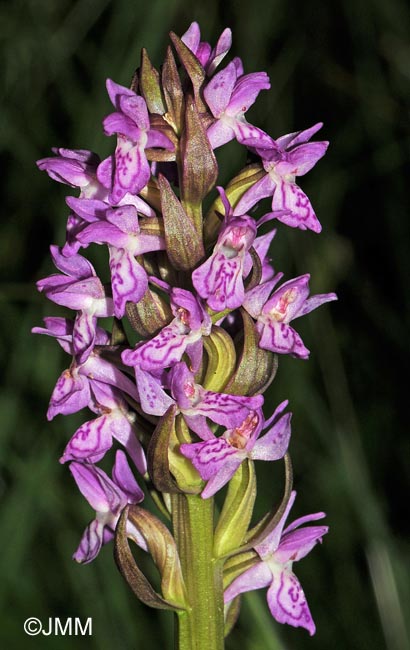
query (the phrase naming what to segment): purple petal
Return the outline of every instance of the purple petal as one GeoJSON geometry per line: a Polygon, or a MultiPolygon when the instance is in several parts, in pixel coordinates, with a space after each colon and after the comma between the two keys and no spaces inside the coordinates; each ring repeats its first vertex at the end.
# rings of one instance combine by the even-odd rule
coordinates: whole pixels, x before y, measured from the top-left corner
{"type": "Polygon", "coordinates": [[[207,299],[208,306],[215,311],[222,311],[228,308],[235,309],[241,306],[245,295],[242,272],[243,268],[243,258],[238,256],[228,259],[223,253],[216,251],[208,260],[194,271],[192,275],[192,280],[195,288],[201,297],[207,299]]]}
{"type": "Polygon", "coordinates": [[[128,96],[133,96],[136,94],[132,90],[119,84],[108,78],[106,81],[106,86],[108,94],[114,106],[118,111],[120,107],[119,100],[123,95],[128,96]]]}
{"type": "Polygon", "coordinates": [[[200,42],[200,28],[197,22],[193,21],[190,25],[188,29],[181,37],[182,41],[195,55],[200,42]]]}
{"type": "Polygon", "coordinates": [[[309,199],[303,191],[294,183],[279,180],[273,196],[272,205],[272,210],[286,210],[289,212],[277,217],[278,220],[292,227],[296,227],[304,230],[309,229],[316,233],[320,233],[322,228],[314,212],[309,199]]]}
{"type": "Polygon", "coordinates": [[[97,177],[99,181],[105,188],[110,190],[113,181],[114,165],[114,155],[110,155],[105,159],[101,162],[97,169],[97,177]]]}
{"type": "Polygon", "coordinates": [[[322,538],[329,530],[328,526],[303,527],[283,535],[278,548],[275,554],[275,560],[282,564],[285,564],[290,561],[298,561],[307,555],[314,547],[317,543],[322,541],[322,538]]]}
{"type": "Polygon", "coordinates": [[[46,171],[53,180],[78,188],[85,187],[94,179],[95,170],[99,160],[98,156],[90,152],[82,151],[76,152],[63,149],[58,149],[54,152],[59,156],[45,158],[37,161],[38,169],[46,171]]]}
{"type": "Polygon", "coordinates": [[[243,458],[233,457],[226,461],[226,463],[221,467],[220,471],[211,478],[201,493],[201,497],[204,499],[211,497],[225,485],[228,483],[241,464],[243,458]]]}
{"type": "Polygon", "coordinates": [[[123,139],[127,139],[133,146],[139,141],[141,135],[141,131],[132,119],[120,112],[114,112],[106,117],[103,122],[104,133],[109,136],[116,134],[123,139]]]}
{"type": "Polygon", "coordinates": [[[206,65],[210,58],[211,52],[211,48],[210,44],[205,42],[201,42],[198,47],[197,51],[196,52],[196,56],[203,67],[205,68],[206,65]]]}
{"type": "MultiPolygon", "coordinates": [[[[194,373],[189,370],[185,362],[179,362],[174,365],[170,374],[170,383],[171,393],[181,409],[188,409],[192,406],[197,404],[201,399],[202,391],[203,391],[202,387],[195,383],[194,373]]],[[[195,409],[193,409],[192,415],[197,415],[195,409]]]]}
{"type": "MultiPolygon", "coordinates": [[[[203,480],[208,480],[220,472],[229,459],[238,455],[238,449],[233,447],[223,438],[215,438],[206,442],[187,444],[182,444],[179,449],[183,455],[190,459],[192,463],[199,473],[203,480]]],[[[229,475],[232,476],[235,470],[229,475]]],[[[243,460],[240,458],[239,463],[243,460]]]]}
{"type": "Polygon", "coordinates": [[[86,528],[81,539],[79,546],[73,555],[73,559],[79,563],[86,564],[94,560],[100,551],[104,541],[104,523],[94,518],[86,528]]]}
{"type": "Polygon", "coordinates": [[[255,238],[253,245],[254,249],[258,255],[262,264],[264,264],[268,255],[269,249],[273,239],[276,235],[277,231],[278,230],[274,229],[264,235],[259,236],[255,238]]]}
{"type": "Polygon", "coordinates": [[[95,381],[97,381],[114,386],[119,390],[124,392],[131,396],[133,399],[138,400],[138,391],[135,383],[115,366],[109,362],[92,353],[84,365],[81,371],[87,377],[92,377],[93,385],[95,381]]]}
{"type": "Polygon", "coordinates": [[[76,255],[69,257],[64,256],[61,252],[61,250],[58,246],[52,245],[50,248],[51,255],[56,268],[69,276],[78,280],[91,278],[96,276],[95,271],[91,263],[84,257],[80,255],[76,255]]]}
{"type": "Polygon", "coordinates": [[[212,51],[209,58],[209,62],[207,66],[207,73],[209,76],[212,75],[216,68],[218,66],[229,50],[232,44],[232,33],[230,28],[226,28],[221,34],[214,49],[212,51]]]}
{"type": "Polygon", "coordinates": [[[134,94],[132,95],[120,97],[120,107],[121,111],[135,123],[140,130],[147,131],[150,125],[148,112],[146,103],[143,97],[134,94]]]}
{"type": "Polygon", "coordinates": [[[280,323],[288,323],[295,318],[300,315],[306,300],[309,294],[309,285],[310,275],[306,274],[292,279],[283,284],[273,293],[271,297],[266,303],[263,309],[263,314],[269,318],[277,321],[280,323]]]}
{"type": "Polygon", "coordinates": [[[264,198],[272,195],[276,186],[275,181],[271,178],[269,174],[266,174],[250,188],[243,195],[233,210],[234,215],[246,214],[254,205],[264,198]]]}
{"type": "Polygon", "coordinates": [[[117,408],[112,414],[111,419],[111,429],[113,437],[123,445],[140,474],[144,475],[147,469],[146,457],[145,456],[144,451],[137,437],[137,431],[133,424],[128,419],[122,409],[117,408]]]}
{"type": "Polygon", "coordinates": [[[175,320],[171,324],[165,327],[153,338],[144,343],[133,350],[125,350],[122,354],[122,359],[125,364],[134,367],[138,366],[144,370],[152,370],[170,367],[181,360],[184,353],[189,342],[188,338],[185,334],[180,332],[179,324],[175,320]]]}
{"type": "Polygon", "coordinates": [[[198,403],[190,409],[186,410],[187,415],[196,414],[204,415],[216,423],[224,426],[229,429],[240,426],[248,415],[250,410],[256,410],[262,406],[263,402],[263,396],[246,397],[233,395],[216,393],[209,391],[204,391],[202,401],[198,403]]]}
{"type": "Polygon", "coordinates": [[[171,307],[174,315],[177,317],[181,312],[181,308],[188,313],[183,314],[185,321],[186,319],[191,330],[196,330],[204,327],[207,332],[206,336],[210,333],[211,325],[210,317],[198,300],[192,293],[186,290],[177,288],[172,288],[170,296],[171,307]]]}
{"type": "Polygon", "coordinates": [[[279,421],[279,419],[286,409],[289,403],[290,402],[286,399],[279,404],[272,415],[265,422],[263,428],[266,429],[270,427],[274,422],[279,421]]]}
{"type": "Polygon", "coordinates": [[[46,419],[51,420],[58,414],[68,415],[77,412],[88,405],[91,399],[89,383],[87,379],[81,377],[77,374],[73,374],[70,370],[65,370],[59,378],[51,396],[46,419]]]}
{"type": "Polygon", "coordinates": [[[137,235],[140,233],[137,208],[132,205],[121,205],[123,206],[108,209],[106,213],[107,220],[123,232],[128,234],[137,235]]]}
{"type": "Polygon", "coordinates": [[[190,368],[195,374],[200,368],[203,356],[203,342],[201,338],[187,345],[186,349],[186,353],[189,359],[190,363],[190,368]]]}
{"type": "Polygon", "coordinates": [[[57,155],[67,159],[79,161],[92,166],[92,167],[96,167],[99,162],[99,156],[95,153],[88,150],[78,149],[80,150],[73,150],[61,147],[52,148],[53,153],[57,155]]]}
{"type": "Polygon", "coordinates": [[[85,362],[89,356],[94,346],[95,341],[96,325],[97,321],[96,317],[85,312],[79,312],[76,316],[73,333],[73,347],[77,362],[81,364],[85,362]]]}
{"type": "Polygon", "coordinates": [[[294,175],[299,176],[306,174],[325,154],[329,144],[326,140],[322,142],[316,142],[304,144],[297,147],[289,153],[288,158],[289,163],[295,168],[294,175]]]}
{"type": "Polygon", "coordinates": [[[87,222],[91,223],[104,218],[106,210],[109,206],[105,202],[101,200],[82,198],[76,198],[69,195],[66,199],[67,205],[78,215],[87,222]]]}
{"type": "Polygon", "coordinates": [[[147,134],[147,142],[145,146],[147,148],[163,148],[172,151],[175,149],[175,146],[167,136],[159,131],[157,131],[154,129],[150,129],[147,134]]]}
{"type": "Polygon", "coordinates": [[[115,313],[117,318],[122,318],[124,315],[127,301],[135,303],[139,302],[145,293],[148,287],[148,280],[146,272],[131,253],[123,249],[109,246],[110,259],[111,281],[115,313]]]}
{"type": "Polygon", "coordinates": [[[294,132],[280,137],[276,140],[282,150],[304,143],[311,139],[312,136],[322,128],[323,124],[321,121],[308,129],[297,132],[294,132]]]}
{"type": "Polygon", "coordinates": [[[148,414],[162,416],[174,402],[165,392],[162,387],[160,381],[151,374],[141,369],[137,366],[135,370],[136,377],[141,406],[144,412],[148,414]]]}
{"type": "Polygon", "coordinates": [[[60,462],[64,463],[71,460],[86,460],[92,463],[98,462],[112,446],[112,442],[111,419],[109,415],[104,415],[93,420],[84,423],[75,433],[66,447],[60,462]]]}
{"type": "Polygon", "coordinates": [[[271,584],[272,575],[268,566],[264,563],[260,562],[244,572],[234,580],[224,592],[224,602],[227,603],[240,594],[249,591],[266,587],[271,584]]]}
{"type": "MultiPolygon", "coordinates": [[[[224,207],[225,217],[227,218],[232,216],[232,208],[228,198],[224,189],[222,186],[217,186],[216,190],[217,189],[219,193],[220,197],[221,200],[224,207]]],[[[225,221],[226,223],[226,218],[225,221]]]]}
{"type": "Polygon", "coordinates": [[[97,304],[101,301],[105,301],[104,297],[105,295],[102,284],[98,278],[90,278],[76,282],[64,279],[64,276],[51,276],[41,283],[43,284],[38,283],[39,289],[44,291],[48,298],[57,304],[77,310],[87,309],[96,313],[102,305],[97,304]],[[58,283],[58,277],[62,278],[61,283],[58,283]]]}
{"type": "Polygon", "coordinates": [[[87,245],[91,243],[104,244],[110,244],[119,248],[126,248],[129,241],[129,236],[123,232],[116,226],[114,224],[103,221],[97,221],[88,225],[77,234],[77,238],[81,243],[83,245],[87,245]]]}
{"type": "Polygon", "coordinates": [[[291,432],[290,423],[291,415],[290,413],[281,417],[267,433],[255,443],[254,447],[250,455],[254,459],[258,459],[267,461],[272,460],[276,460],[282,458],[286,452],[288,448],[291,432]]]}
{"type": "Polygon", "coordinates": [[[306,314],[310,312],[318,307],[323,304],[330,301],[339,299],[335,293],[328,293],[326,294],[318,294],[311,297],[306,300],[299,313],[298,317],[306,314]]]}
{"type": "Polygon", "coordinates": [[[73,462],[68,466],[76,482],[79,489],[88,502],[95,511],[100,513],[109,512],[113,501],[111,492],[113,488],[117,493],[117,498],[118,504],[121,500],[118,489],[101,469],[86,463],[73,462]]]}
{"type": "Polygon", "coordinates": [[[315,632],[315,626],[302,588],[297,578],[290,569],[279,568],[273,572],[273,580],[267,594],[268,605],[273,616],[279,623],[286,623],[294,627],[303,627],[307,629],[312,636],[315,632]]]}
{"type": "Polygon", "coordinates": [[[264,72],[257,72],[242,76],[237,82],[231,96],[227,113],[231,115],[244,114],[254,103],[258,95],[261,90],[270,88],[270,83],[268,75],[264,72]]]}
{"type": "Polygon", "coordinates": [[[235,64],[232,61],[228,66],[219,72],[209,81],[204,90],[204,97],[214,117],[220,117],[228,106],[237,77],[235,64]]]}
{"type": "Polygon", "coordinates": [[[277,549],[280,543],[283,529],[290,511],[294,503],[296,496],[296,491],[292,491],[284,512],[280,520],[277,525],[270,534],[266,536],[264,540],[259,544],[255,546],[255,549],[262,559],[269,559],[277,549]]]}
{"type": "Polygon", "coordinates": [[[129,466],[126,455],[123,451],[119,450],[116,453],[115,463],[113,468],[112,475],[114,481],[121,489],[126,496],[129,504],[136,504],[141,502],[144,498],[144,494],[137,482],[129,466]]]}
{"type": "Polygon", "coordinates": [[[232,61],[234,63],[237,74],[237,78],[241,77],[244,73],[244,69],[243,64],[240,58],[238,57],[234,57],[232,61]]]}
{"type": "MultiPolygon", "coordinates": [[[[306,360],[309,356],[309,350],[305,347],[301,338],[297,332],[289,325],[282,322],[271,321],[270,323],[264,325],[261,334],[261,338],[259,343],[259,347],[281,354],[289,353],[293,356],[306,360]]],[[[258,332],[261,329],[258,322],[257,326],[258,332]]]]}
{"type": "Polygon", "coordinates": [[[113,190],[110,198],[117,203],[124,197],[127,192],[135,193],[136,194],[147,184],[151,174],[149,165],[145,155],[143,146],[139,145],[137,146],[119,135],[115,156],[115,173],[113,190]]]}
{"type": "Polygon", "coordinates": [[[183,416],[186,423],[189,428],[203,441],[210,440],[214,439],[214,435],[208,424],[205,416],[201,415],[188,415],[184,412],[183,416]]]}
{"type": "Polygon", "coordinates": [[[263,146],[270,143],[271,139],[264,131],[250,124],[244,119],[238,119],[233,126],[236,138],[239,143],[243,144],[247,141],[252,140],[255,146],[256,142],[259,146],[263,146]]]}
{"type": "Polygon", "coordinates": [[[323,512],[316,513],[304,516],[297,519],[287,526],[285,530],[283,531],[283,535],[286,535],[293,530],[305,524],[310,522],[319,520],[325,517],[327,515],[323,512]]]}
{"type": "Polygon", "coordinates": [[[245,297],[243,302],[243,306],[252,317],[256,319],[261,313],[263,308],[267,302],[267,300],[273,289],[284,274],[279,273],[271,280],[257,286],[250,291],[246,292],[245,297]]]}
{"type": "Polygon", "coordinates": [[[150,206],[140,197],[130,193],[127,193],[119,203],[119,206],[123,207],[127,207],[131,206],[135,207],[138,213],[148,217],[155,217],[156,213],[154,209],[150,206]]]}
{"type": "Polygon", "coordinates": [[[47,317],[43,319],[46,326],[45,328],[39,327],[35,327],[30,330],[34,334],[42,334],[56,338],[58,342],[65,352],[72,355],[73,354],[72,345],[72,335],[74,322],[71,319],[59,317],[47,317]]]}
{"type": "Polygon", "coordinates": [[[235,133],[233,127],[230,123],[227,123],[222,120],[218,120],[207,129],[207,136],[212,148],[215,149],[225,144],[235,138],[235,133]]]}

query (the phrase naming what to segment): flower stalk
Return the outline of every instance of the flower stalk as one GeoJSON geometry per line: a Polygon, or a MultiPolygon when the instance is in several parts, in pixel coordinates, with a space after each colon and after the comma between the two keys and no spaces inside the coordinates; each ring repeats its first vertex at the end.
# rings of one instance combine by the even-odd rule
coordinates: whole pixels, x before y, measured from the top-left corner
{"type": "Polygon", "coordinates": [[[188,604],[187,610],[178,614],[178,650],[222,650],[224,646],[224,615],[222,569],[223,563],[213,555],[214,507],[213,499],[204,500],[199,495],[174,494],[171,499],[172,507],[172,522],[186,587],[188,604]]]}
{"type": "Polygon", "coordinates": [[[309,352],[292,322],[336,297],[333,293],[310,295],[308,273],[281,283],[283,274],[273,268],[269,253],[276,231],[272,223],[320,233],[321,227],[309,200],[296,183],[325,153],[328,142],[310,141],[322,124],[274,139],[244,117],[262,90],[271,88],[266,72],[246,73],[239,57],[220,67],[231,46],[231,29],[224,30],[214,47],[201,40],[199,26],[194,22],[180,39],[174,33],[160,73],[145,52],[129,89],[107,79],[107,91],[115,110],[102,121],[105,135],[116,137],[115,151],[103,161],[93,152],[59,148],[37,165],[53,179],[79,190],[79,196],[65,199],[70,210],[64,246],[51,246],[51,255],[58,272],[38,281],[37,287],[51,301],[74,311],[74,318],[51,317],[32,331],[55,338],[72,360],[52,391],[47,419],[87,409],[93,414],[78,428],[63,451],[60,462],[68,464],[77,486],[95,513],[72,557],[84,565],[94,560],[103,545],[113,541],[118,568],[137,597],[149,607],[172,610],[177,617],[176,650],[220,650],[238,615],[241,593],[268,586],[267,603],[276,621],[316,631],[304,593],[291,567],[327,534],[327,526],[303,526],[324,516],[318,513],[302,517],[285,528],[286,519],[295,500],[290,460],[291,420],[287,399],[274,408],[265,403],[264,393],[277,374],[279,354],[307,360],[309,352]],[[257,492],[257,465],[285,459],[286,476],[283,502],[254,526],[251,519],[257,492]],[[218,149],[234,139],[258,161],[245,166],[223,187],[219,184],[218,149]],[[132,551],[133,544],[149,555],[160,574],[159,591],[146,578],[132,551]],[[102,245],[108,256],[106,275],[101,279],[81,250],[102,245]],[[141,503],[150,495],[167,525],[141,503]],[[228,490],[217,518],[214,497],[226,485],[228,490]],[[111,477],[98,464],[116,452],[111,477]],[[256,218],[255,209],[263,209],[268,197],[272,207],[256,218]]]}

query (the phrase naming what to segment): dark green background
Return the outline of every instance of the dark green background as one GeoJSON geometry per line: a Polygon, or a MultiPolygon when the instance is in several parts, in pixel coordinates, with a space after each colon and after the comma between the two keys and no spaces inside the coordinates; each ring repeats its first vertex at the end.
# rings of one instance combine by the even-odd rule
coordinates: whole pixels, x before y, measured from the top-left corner
{"type": "MultiPolygon", "coordinates": [[[[279,626],[269,616],[263,592],[244,597],[240,623],[226,645],[230,650],[369,649],[406,650],[409,646],[409,461],[408,414],[409,258],[409,194],[408,190],[410,57],[410,7],[404,0],[264,1],[235,2],[155,0],[146,3],[123,0],[18,0],[0,3],[2,117],[0,122],[2,203],[1,238],[1,354],[4,384],[1,395],[0,556],[0,646],[9,649],[113,649],[172,648],[172,617],[149,610],[134,600],[117,572],[108,546],[90,566],[77,566],[70,557],[92,512],[75,487],[67,469],[56,462],[82,415],[46,422],[45,411],[55,380],[67,363],[51,339],[30,336],[30,328],[58,310],[35,292],[34,281],[52,270],[47,255],[49,243],[62,243],[67,210],[63,199],[68,190],[37,171],[34,160],[49,155],[50,146],[94,149],[106,156],[115,142],[102,136],[101,119],[112,110],[103,85],[108,76],[127,86],[144,45],[157,65],[162,61],[170,28],[182,34],[194,18],[201,23],[204,38],[213,43],[224,26],[234,31],[233,54],[243,57],[246,71],[267,70],[273,89],[263,92],[247,117],[275,136],[325,121],[321,137],[331,140],[330,152],[301,183],[311,198],[324,229],[320,236],[280,227],[271,253],[276,267],[291,275],[311,271],[313,293],[337,290],[340,299],[297,324],[312,354],[309,362],[281,358],[278,374],[270,392],[272,407],[287,396],[294,412],[292,446],[297,494],[294,516],[325,509],[331,529],[323,544],[295,568],[305,589],[319,632],[311,640],[305,631],[279,626]],[[28,616],[93,618],[93,637],[26,637],[21,627],[28,616]]],[[[261,466],[258,508],[262,514],[280,488],[281,469],[261,466]]],[[[224,179],[244,160],[234,144],[225,155],[224,179]]]]}

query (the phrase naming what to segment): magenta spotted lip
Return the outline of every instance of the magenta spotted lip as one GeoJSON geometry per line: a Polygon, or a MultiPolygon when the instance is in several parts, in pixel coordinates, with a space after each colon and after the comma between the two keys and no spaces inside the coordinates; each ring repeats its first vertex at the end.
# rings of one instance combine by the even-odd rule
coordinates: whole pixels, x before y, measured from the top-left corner
{"type": "Polygon", "coordinates": [[[238,595],[247,591],[268,587],[267,597],[268,605],[273,617],[280,623],[286,623],[294,627],[303,627],[308,630],[310,635],[314,635],[316,629],[302,588],[298,579],[292,571],[292,564],[306,556],[328,531],[328,526],[308,526],[301,528],[302,525],[325,517],[325,513],[321,512],[299,518],[283,530],[287,517],[296,497],[297,492],[293,491],[281,520],[272,532],[267,536],[263,542],[254,547],[260,557],[260,561],[233,581],[225,591],[225,603],[229,602],[238,595]]]}

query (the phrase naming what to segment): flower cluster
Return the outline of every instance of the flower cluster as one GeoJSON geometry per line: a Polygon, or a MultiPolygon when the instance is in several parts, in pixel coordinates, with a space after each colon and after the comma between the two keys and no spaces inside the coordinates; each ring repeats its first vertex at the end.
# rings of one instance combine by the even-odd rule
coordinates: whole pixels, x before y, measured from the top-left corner
{"type": "MultiPolygon", "coordinates": [[[[46,417],[71,414],[86,408],[94,415],[80,426],[62,452],[61,463],[68,463],[79,489],[97,514],[84,533],[74,558],[84,564],[93,560],[103,545],[111,540],[123,510],[144,500],[142,486],[147,483],[160,501],[162,492],[183,491],[209,499],[236,476],[241,466],[251,467],[255,461],[276,461],[287,454],[291,431],[287,400],[271,414],[264,412],[263,392],[275,375],[278,353],[308,359],[309,351],[291,322],[336,297],[333,293],[309,296],[309,274],[281,282],[283,274],[273,269],[268,251],[276,231],[262,227],[273,222],[318,233],[322,229],[309,200],[296,181],[324,155],[328,142],[311,140],[322,124],[273,139],[244,116],[270,82],[265,72],[246,73],[239,57],[221,67],[231,45],[231,30],[225,29],[214,47],[201,41],[199,27],[194,22],[180,39],[171,33],[177,61],[170,47],[160,73],[155,69],[144,50],[141,65],[130,89],[108,79],[107,92],[115,110],[102,121],[105,135],[116,137],[115,153],[103,160],[90,151],[59,148],[37,163],[52,179],[79,190],[78,196],[65,199],[70,210],[64,246],[51,246],[52,259],[58,271],[36,284],[48,299],[73,311],[73,318],[51,317],[32,331],[54,337],[72,360],[53,390],[46,417]],[[224,187],[218,186],[218,165],[215,150],[234,139],[259,161],[246,166],[224,187]],[[109,272],[100,279],[90,261],[81,253],[94,245],[108,248],[109,272]],[[97,465],[114,446],[117,450],[111,478],[97,465]],[[256,218],[251,213],[271,197],[269,211],[256,218]],[[204,215],[203,200],[214,200],[204,215]]],[[[230,581],[224,594],[227,605],[242,592],[270,585],[267,602],[276,620],[315,631],[303,592],[291,569],[292,562],[306,555],[328,530],[325,526],[299,529],[300,524],[323,516],[322,512],[298,520],[283,530],[285,519],[295,498],[292,492],[279,523],[251,546],[257,563],[230,581]]],[[[125,532],[142,548],[150,552],[150,540],[134,520],[128,519],[125,532]]],[[[247,538],[245,529],[237,547],[247,538]]]]}

